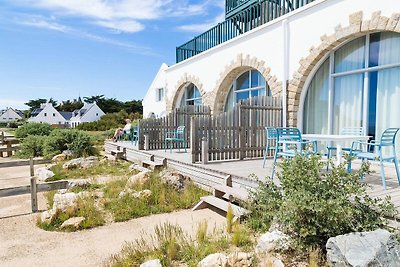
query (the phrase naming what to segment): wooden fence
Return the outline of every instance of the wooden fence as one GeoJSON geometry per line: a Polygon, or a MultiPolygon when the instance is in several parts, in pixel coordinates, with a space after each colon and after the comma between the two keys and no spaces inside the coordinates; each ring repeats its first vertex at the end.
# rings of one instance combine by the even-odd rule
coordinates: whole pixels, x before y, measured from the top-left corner
{"type": "MultiPolygon", "coordinates": [[[[139,150],[144,150],[142,149],[151,150],[164,149],[166,133],[169,132],[176,131],[178,126],[186,126],[185,133],[185,140],[187,140],[187,147],[190,148],[190,127],[191,117],[202,118],[206,118],[211,116],[211,112],[209,106],[187,106],[178,108],[173,111],[166,116],[161,118],[140,120],[138,127],[138,146],[139,150]]],[[[176,148],[176,144],[174,142],[173,146],[176,148]]]]}
{"type": "Polygon", "coordinates": [[[193,117],[191,123],[191,133],[192,163],[199,162],[252,158],[262,157],[266,146],[266,135],[264,126],[282,127],[282,103],[281,98],[277,98],[266,96],[260,96],[244,100],[239,103],[230,111],[214,117],[193,117]],[[209,157],[205,159],[202,158],[202,152],[209,157]],[[202,146],[204,140],[206,145],[202,146]]]}

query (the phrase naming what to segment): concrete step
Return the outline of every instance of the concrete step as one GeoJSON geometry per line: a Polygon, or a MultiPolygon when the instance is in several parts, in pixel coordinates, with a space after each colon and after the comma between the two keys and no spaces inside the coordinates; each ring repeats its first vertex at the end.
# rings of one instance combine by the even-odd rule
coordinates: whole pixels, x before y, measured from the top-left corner
{"type": "Polygon", "coordinates": [[[166,168],[166,159],[164,158],[160,161],[155,161],[153,156],[148,160],[144,160],[142,161],[142,165],[143,167],[155,170],[157,169],[159,170],[164,168],[165,166],[166,168]]]}
{"type": "Polygon", "coordinates": [[[110,154],[116,158],[117,159],[121,159],[123,157],[124,153],[123,151],[118,150],[114,149],[116,150],[110,150],[110,154]]]}
{"type": "Polygon", "coordinates": [[[234,188],[229,186],[223,185],[216,185],[214,186],[213,195],[216,197],[220,198],[224,197],[230,200],[230,201],[237,200],[247,201],[249,197],[249,193],[246,189],[242,188],[234,188]]]}
{"type": "Polygon", "coordinates": [[[246,215],[249,211],[234,204],[221,199],[214,196],[205,196],[201,198],[200,202],[191,210],[197,210],[206,208],[210,207],[214,207],[226,212],[227,212],[230,205],[232,209],[234,216],[237,219],[244,215],[246,215]]]}

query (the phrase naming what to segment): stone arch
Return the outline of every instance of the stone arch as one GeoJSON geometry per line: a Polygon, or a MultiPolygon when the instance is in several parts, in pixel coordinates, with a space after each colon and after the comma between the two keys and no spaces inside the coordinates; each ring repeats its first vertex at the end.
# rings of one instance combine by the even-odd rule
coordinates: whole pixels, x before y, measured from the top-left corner
{"type": "Polygon", "coordinates": [[[371,19],[367,20],[363,20],[363,12],[360,11],[349,15],[349,26],[343,28],[340,24],[335,28],[334,33],[328,36],[324,35],[320,37],[321,41],[319,46],[310,48],[309,54],[306,58],[302,58],[299,62],[300,66],[297,71],[295,71],[292,78],[289,82],[288,89],[288,125],[293,126],[297,126],[297,123],[301,92],[304,90],[305,82],[315,67],[325,55],[343,43],[372,32],[381,31],[388,31],[400,33],[400,13],[395,13],[389,18],[381,15],[381,11],[377,11],[372,13],[371,19]]]}
{"type": "Polygon", "coordinates": [[[240,73],[251,69],[255,69],[259,71],[264,77],[268,84],[271,90],[273,96],[277,96],[281,93],[282,89],[282,83],[278,81],[276,76],[271,74],[271,69],[265,66],[265,62],[249,55],[238,54],[236,59],[230,62],[220,74],[215,86],[214,90],[209,93],[206,97],[207,102],[212,108],[213,114],[218,114],[223,112],[226,98],[229,92],[230,87],[232,83],[240,73]]]}
{"type": "Polygon", "coordinates": [[[193,75],[188,75],[186,72],[177,82],[174,90],[172,99],[168,100],[167,101],[167,111],[170,112],[177,106],[177,102],[181,91],[185,86],[191,83],[193,83],[198,89],[201,94],[203,99],[203,103],[206,104],[204,101],[206,94],[205,89],[204,91],[203,85],[197,77],[193,75]]]}

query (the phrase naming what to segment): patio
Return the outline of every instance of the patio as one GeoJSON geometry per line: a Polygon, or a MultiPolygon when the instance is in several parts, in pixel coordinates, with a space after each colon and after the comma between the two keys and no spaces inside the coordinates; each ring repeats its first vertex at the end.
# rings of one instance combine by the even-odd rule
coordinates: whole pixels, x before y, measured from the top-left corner
{"type": "MultiPolygon", "coordinates": [[[[124,158],[129,161],[139,161],[148,159],[154,154],[154,161],[161,161],[164,157],[167,161],[167,166],[173,168],[182,173],[192,176],[198,184],[210,187],[214,184],[220,184],[224,182],[224,177],[231,174],[234,187],[240,187],[253,188],[257,186],[256,177],[262,180],[271,175],[273,159],[268,158],[264,169],[262,166],[264,162],[262,158],[255,159],[223,161],[219,162],[214,161],[207,164],[196,163],[192,163],[190,148],[186,154],[182,148],[180,152],[175,148],[171,154],[169,151],[159,150],[139,151],[137,147],[129,142],[105,142],[106,153],[110,154],[112,150],[124,151],[124,158]]],[[[387,190],[383,189],[381,180],[379,164],[372,162],[371,165],[372,174],[367,176],[363,182],[367,183],[371,187],[368,191],[372,197],[378,197],[382,198],[390,196],[397,210],[400,212],[400,187],[397,180],[393,164],[385,164],[385,170],[387,186],[387,190]]],[[[359,161],[352,162],[352,169],[355,170],[361,166],[359,161]]],[[[277,171],[279,174],[279,167],[277,171]]]]}

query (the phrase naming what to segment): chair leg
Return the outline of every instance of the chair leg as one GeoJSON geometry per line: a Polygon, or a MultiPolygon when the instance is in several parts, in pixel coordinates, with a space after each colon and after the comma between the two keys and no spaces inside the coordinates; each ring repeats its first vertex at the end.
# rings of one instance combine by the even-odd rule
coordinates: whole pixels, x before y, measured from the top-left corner
{"type": "Polygon", "coordinates": [[[265,165],[267,154],[269,150],[269,145],[267,144],[264,155],[263,160],[263,167],[264,169],[265,165]]]}
{"type": "Polygon", "coordinates": [[[165,140],[164,149],[165,153],[167,149],[167,141],[165,140]]]}
{"type": "Polygon", "coordinates": [[[170,144],[170,153],[172,153],[172,146],[173,144],[171,139],[170,144]]]}
{"type": "Polygon", "coordinates": [[[185,153],[187,153],[187,144],[184,140],[184,143],[185,153]]]}
{"type": "Polygon", "coordinates": [[[274,154],[274,159],[273,163],[272,168],[271,180],[273,180],[274,176],[275,168],[277,157],[277,149],[274,154]]]}
{"type": "Polygon", "coordinates": [[[326,171],[330,170],[329,169],[330,157],[332,156],[330,154],[331,152],[329,148],[327,151],[327,162],[326,171]]]}
{"type": "Polygon", "coordinates": [[[347,172],[350,173],[351,173],[351,158],[349,158],[347,162],[347,172]]]}
{"type": "Polygon", "coordinates": [[[384,165],[382,160],[380,161],[381,177],[384,190],[386,190],[386,183],[384,169],[384,165]]]}
{"type": "Polygon", "coordinates": [[[397,157],[395,155],[394,161],[396,172],[399,185],[400,185],[400,175],[398,163],[397,157]]]}

